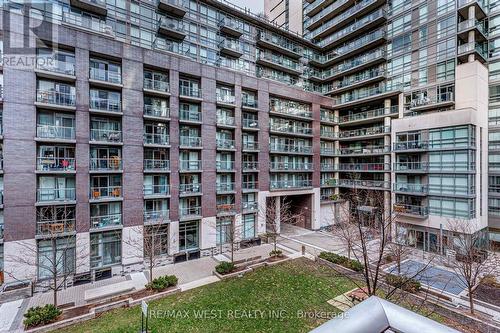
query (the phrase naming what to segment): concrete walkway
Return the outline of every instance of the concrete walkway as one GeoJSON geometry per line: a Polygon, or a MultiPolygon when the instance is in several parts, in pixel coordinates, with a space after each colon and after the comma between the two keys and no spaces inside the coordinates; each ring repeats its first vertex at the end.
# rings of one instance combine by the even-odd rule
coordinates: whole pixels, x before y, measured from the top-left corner
{"type": "Polygon", "coordinates": [[[23,299],[1,304],[0,307],[0,332],[12,332],[17,328],[15,327],[11,328],[16,318],[18,312],[22,307],[23,299]]]}

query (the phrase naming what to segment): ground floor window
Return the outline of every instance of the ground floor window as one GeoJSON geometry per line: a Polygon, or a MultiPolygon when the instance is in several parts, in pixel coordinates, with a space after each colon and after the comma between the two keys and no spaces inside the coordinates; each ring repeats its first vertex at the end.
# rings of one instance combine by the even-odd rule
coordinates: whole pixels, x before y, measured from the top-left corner
{"type": "Polygon", "coordinates": [[[121,262],[121,240],[122,238],[121,231],[108,231],[110,232],[94,233],[90,234],[90,262],[91,268],[97,268],[117,264],[121,262]]]}
{"type": "Polygon", "coordinates": [[[161,255],[168,254],[169,239],[168,238],[168,231],[169,225],[162,224],[164,225],[160,225],[144,226],[144,253],[145,257],[149,257],[152,252],[154,256],[157,255],[161,255]]]}
{"type": "Polygon", "coordinates": [[[243,215],[242,222],[243,220],[243,236],[242,234],[243,239],[250,239],[255,237],[255,227],[256,215],[254,214],[245,214],[247,215],[243,215]]]}
{"type": "Polygon", "coordinates": [[[64,237],[38,241],[37,257],[38,275],[39,279],[51,278],[56,273],[61,276],[69,274],[75,270],[75,236],[70,237],[64,237]]]}
{"type": "Polygon", "coordinates": [[[232,229],[233,223],[233,217],[231,216],[226,216],[228,217],[223,217],[217,218],[216,227],[216,243],[217,245],[229,243],[232,241],[233,235],[232,229]]]}
{"type": "Polygon", "coordinates": [[[199,221],[190,221],[186,222],[179,222],[179,250],[184,251],[199,248],[199,221]]]}

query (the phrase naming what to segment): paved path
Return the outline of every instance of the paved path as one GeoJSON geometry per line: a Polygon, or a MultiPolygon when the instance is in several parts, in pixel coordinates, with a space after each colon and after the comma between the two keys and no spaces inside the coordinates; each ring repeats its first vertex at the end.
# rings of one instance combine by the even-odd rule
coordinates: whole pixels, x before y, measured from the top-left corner
{"type": "Polygon", "coordinates": [[[158,267],[153,270],[153,277],[155,278],[159,276],[166,275],[177,275],[179,284],[183,284],[187,283],[211,276],[214,269],[217,264],[217,261],[210,257],[206,257],[194,260],[158,267]]]}
{"type": "Polygon", "coordinates": [[[12,332],[11,327],[13,324],[19,309],[22,307],[23,299],[1,304],[0,307],[0,332],[12,332]]]}

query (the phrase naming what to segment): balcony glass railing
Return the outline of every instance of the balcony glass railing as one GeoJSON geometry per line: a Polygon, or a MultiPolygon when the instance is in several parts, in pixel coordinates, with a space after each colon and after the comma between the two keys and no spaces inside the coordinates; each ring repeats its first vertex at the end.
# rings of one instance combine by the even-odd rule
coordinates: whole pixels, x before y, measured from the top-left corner
{"type": "Polygon", "coordinates": [[[339,168],[333,163],[321,163],[321,171],[335,171],[339,168]]]}
{"type": "Polygon", "coordinates": [[[201,122],[202,120],[202,113],[197,111],[194,111],[180,110],[179,118],[180,120],[197,122],[201,122]]]}
{"type": "Polygon", "coordinates": [[[393,206],[393,212],[396,214],[404,214],[415,215],[424,217],[429,215],[429,206],[412,205],[401,203],[395,203],[393,206]]]}
{"type": "Polygon", "coordinates": [[[160,21],[160,28],[172,31],[174,31],[180,34],[185,34],[185,27],[183,21],[174,19],[167,17],[162,17],[160,21]]]}
{"type": "Polygon", "coordinates": [[[332,130],[329,130],[321,129],[320,134],[321,137],[332,138],[336,138],[338,137],[338,133],[336,133],[332,130]]]}
{"type": "Polygon", "coordinates": [[[243,53],[243,51],[241,47],[241,45],[238,40],[235,40],[227,38],[224,38],[220,40],[219,45],[220,48],[229,49],[239,53],[243,53]]]}
{"type": "Polygon", "coordinates": [[[243,160],[242,165],[243,170],[258,170],[259,168],[258,162],[256,161],[244,161],[243,160]]]}
{"type": "Polygon", "coordinates": [[[180,160],[180,169],[183,171],[197,171],[201,170],[202,166],[202,161],[200,160],[180,160]]]}
{"type": "Polygon", "coordinates": [[[397,171],[404,171],[411,172],[413,171],[418,172],[427,171],[429,168],[429,163],[427,162],[395,162],[394,165],[394,170],[397,171]]]}
{"type": "Polygon", "coordinates": [[[485,30],[484,26],[484,22],[479,21],[475,19],[468,19],[458,23],[458,31],[459,33],[463,31],[468,30],[472,28],[477,28],[482,34],[487,35],[487,33],[485,30]]]}
{"type": "Polygon", "coordinates": [[[347,131],[343,131],[339,133],[339,138],[350,138],[357,137],[370,136],[380,134],[389,134],[390,132],[390,126],[377,126],[375,127],[365,128],[347,131]]]}
{"type": "MultiPolygon", "coordinates": [[[[36,65],[37,69],[52,72],[73,76],[75,75],[75,66],[74,62],[70,62],[60,60],[56,60],[52,58],[43,58],[42,57],[43,61],[37,61],[36,65]]],[[[74,61],[74,57],[73,60],[74,61]]]]}
{"type": "Polygon", "coordinates": [[[372,171],[390,171],[390,164],[388,163],[341,163],[336,166],[336,167],[338,171],[351,171],[355,172],[372,171]]]}
{"type": "Polygon", "coordinates": [[[216,96],[216,101],[220,103],[229,104],[235,104],[235,102],[236,100],[234,95],[221,94],[217,93],[216,96]]]}
{"type": "Polygon", "coordinates": [[[225,116],[217,115],[217,119],[216,120],[218,125],[222,125],[233,126],[235,125],[235,118],[231,116],[225,116]]]}
{"type": "Polygon", "coordinates": [[[120,186],[105,186],[103,187],[91,187],[90,190],[90,198],[96,200],[101,199],[105,199],[120,198],[122,195],[122,187],[120,186]]]}
{"type": "Polygon", "coordinates": [[[85,15],[82,13],[69,12],[63,11],[63,22],[72,25],[85,29],[112,36],[114,36],[113,27],[107,24],[106,25],[106,21],[100,19],[95,16],[85,15]]]}
{"type": "Polygon", "coordinates": [[[224,192],[230,192],[235,190],[235,183],[233,182],[217,182],[216,185],[216,191],[217,193],[224,192]]]}
{"type": "Polygon", "coordinates": [[[337,180],[337,182],[338,187],[361,188],[371,188],[390,189],[390,182],[386,181],[378,180],[362,180],[345,179],[341,179],[337,180]]]}
{"type": "Polygon", "coordinates": [[[202,147],[202,139],[201,137],[187,136],[180,136],[180,146],[191,147],[202,147]]]}
{"type": "Polygon", "coordinates": [[[338,121],[338,117],[336,117],[333,113],[325,112],[321,112],[320,119],[322,121],[334,123],[337,123],[338,121]]]}
{"type": "Polygon", "coordinates": [[[244,181],[246,182],[242,182],[242,189],[245,190],[257,190],[258,188],[258,181],[244,181]]]}
{"type": "Polygon", "coordinates": [[[149,184],[143,186],[143,192],[144,196],[167,195],[171,194],[170,193],[170,188],[168,184],[149,184]]]}
{"type": "Polygon", "coordinates": [[[333,178],[322,178],[320,182],[320,185],[323,187],[332,186],[336,186],[337,184],[337,179],[333,178]]]}
{"type": "Polygon", "coordinates": [[[179,92],[180,96],[183,96],[197,98],[201,98],[202,96],[202,92],[201,88],[193,88],[185,86],[180,86],[179,92]]]}
{"type": "MultiPolygon", "coordinates": [[[[371,43],[386,36],[385,30],[376,30],[360,37],[351,42],[349,42],[335,49],[333,53],[337,55],[332,57],[334,58],[344,56],[371,43]]],[[[321,42],[317,45],[324,46],[325,44],[321,42]]]]}
{"type": "Polygon", "coordinates": [[[242,107],[254,108],[258,108],[258,103],[256,99],[252,98],[247,98],[243,97],[242,100],[242,107]]]}
{"type": "Polygon", "coordinates": [[[296,44],[292,42],[288,39],[275,34],[266,33],[262,31],[260,31],[257,36],[258,40],[273,44],[287,50],[297,54],[300,54],[302,51],[299,45],[296,44]]]}
{"type": "Polygon", "coordinates": [[[311,127],[299,126],[291,126],[288,124],[270,123],[270,130],[273,131],[285,133],[295,134],[308,135],[312,135],[312,129],[311,127]]]}
{"type": "Polygon", "coordinates": [[[292,60],[286,57],[273,54],[274,53],[260,52],[257,55],[257,60],[260,60],[273,63],[282,67],[296,71],[299,71],[300,69],[299,63],[292,60]]]}
{"type": "Polygon", "coordinates": [[[95,229],[118,226],[122,225],[122,214],[118,213],[119,214],[114,214],[99,216],[92,216],[90,217],[91,225],[91,229],[95,229]]]}
{"type": "Polygon", "coordinates": [[[304,171],[313,170],[313,164],[309,162],[270,162],[270,169],[274,170],[285,171],[289,170],[292,171],[304,171]]]}
{"type": "Polygon", "coordinates": [[[201,215],[201,207],[197,206],[193,207],[180,207],[179,210],[179,214],[181,217],[181,218],[185,216],[197,216],[201,215]]]}
{"type": "Polygon", "coordinates": [[[109,112],[121,112],[121,101],[115,99],[101,98],[92,97],[90,100],[90,109],[109,112]]]}
{"type": "Polygon", "coordinates": [[[202,187],[201,183],[190,183],[188,184],[181,184],[179,185],[179,189],[180,195],[197,194],[202,192],[202,187]]]}
{"type": "Polygon", "coordinates": [[[235,140],[229,139],[217,139],[216,141],[216,145],[218,149],[235,149],[235,140]]]}
{"type": "Polygon", "coordinates": [[[380,77],[385,75],[385,71],[381,69],[376,68],[372,69],[355,74],[357,75],[349,76],[346,80],[338,81],[333,84],[330,89],[333,91],[351,87],[369,80],[380,77]]]}
{"type": "Polygon", "coordinates": [[[75,188],[61,188],[37,188],[37,202],[47,202],[56,201],[60,202],[76,200],[76,193],[75,188]]]}
{"type": "Polygon", "coordinates": [[[164,145],[168,145],[170,144],[169,139],[169,135],[160,133],[144,133],[144,143],[147,144],[164,145]]]}
{"type": "Polygon", "coordinates": [[[245,117],[242,121],[242,124],[243,128],[258,128],[259,124],[257,119],[245,119],[245,117]]]}
{"type": "Polygon", "coordinates": [[[271,181],[270,184],[270,189],[287,189],[300,188],[311,187],[312,185],[312,180],[305,179],[303,180],[289,180],[271,181]]]}
{"type": "Polygon", "coordinates": [[[335,76],[341,75],[341,74],[354,69],[358,67],[363,66],[371,62],[384,57],[385,53],[382,49],[377,49],[377,50],[362,54],[362,55],[354,57],[353,59],[347,59],[331,68],[327,70],[321,71],[319,78],[326,79],[335,76]]]}
{"type": "Polygon", "coordinates": [[[271,105],[270,110],[270,112],[274,112],[283,114],[288,115],[301,117],[308,118],[312,118],[313,114],[309,107],[305,107],[287,105],[286,103],[278,103],[274,105],[271,105]]]}
{"type": "Polygon", "coordinates": [[[52,139],[75,140],[75,127],[69,127],[53,125],[37,125],[37,138],[52,139]]]}
{"type": "Polygon", "coordinates": [[[169,118],[170,116],[170,110],[167,106],[157,105],[151,105],[145,104],[144,107],[144,115],[148,116],[164,118],[169,118]]]}
{"type": "Polygon", "coordinates": [[[144,170],[150,171],[153,170],[162,171],[166,171],[170,170],[170,162],[169,160],[151,159],[144,159],[144,170]]]}
{"type": "Polygon", "coordinates": [[[454,101],[454,96],[453,92],[444,92],[446,93],[442,93],[435,96],[422,96],[421,98],[413,99],[409,105],[407,103],[405,106],[406,109],[417,108],[435,104],[451,102],[454,101]]]}
{"type": "Polygon", "coordinates": [[[379,84],[379,85],[368,88],[357,89],[341,95],[334,99],[334,105],[339,105],[360,100],[382,94],[400,90],[402,85],[387,86],[384,84],[379,84]]]}
{"type": "Polygon", "coordinates": [[[236,212],[235,205],[234,203],[224,203],[222,204],[217,204],[216,209],[218,214],[230,213],[234,213],[236,212]]]}
{"type": "Polygon", "coordinates": [[[90,134],[90,140],[92,141],[107,142],[112,142],[117,143],[122,142],[122,132],[119,130],[97,129],[91,129],[90,134]]]}
{"type": "Polygon", "coordinates": [[[488,54],[487,56],[488,49],[487,45],[479,43],[469,42],[470,43],[463,44],[458,46],[457,50],[457,54],[460,55],[469,53],[474,52],[476,52],[483,57],[483,58],[488,59],[488,54]]]}
{"type": "Polygon", "coordinates": [[[398,192],[413,193],[423,194],[427,194],[429,190],[429,188],[428,184],[407,183],[394,183],[393,186],[393,190],[398,192]]]}
{"type": "Polygon", "coordinates": [[[363,112],[346,115],[340,117],[340,123],[344,123],[348,122],[359,121],[375,118],[385,116],[387,116],[398,113],[398,106],[393,106],[389,108],[382,108],[371,110],[365,111],[363,112]]]}
{"type": "Polygon", "coordinates": [[[152,90],[160,92],[169,92],[170,90],[169,82],[160,80],[156,80],[148,78],[144,78],[143,84],[143,88],[148,90],[152,90]]]}
{"type": "Polygon", "coordinates": [[[122,80],[120,72],[116,72],[102,69],[98,68],[90,68],[89,78],[92,80],[95,80],[107,82],[115,84],[121,84],[122,80]]]}
{"type": "Polygon", "coordinates": [[[258,208],[258,202],[252,201],[250,202],[243,202],[242,205],[242,209],[245,210],[257,210],[258,208]]]}
{"type": "Polygon", "coordinates": [[[46,157],[37,157],[37,171],[74,171],[76,166],[75,162],[75,158],[68,158],[46,157]]]}
{"type": "Polygon", "coordinates": [[[219,170],[234,170],[235,166],[235,165],[234,161],[216,161],[216,169],[219,170]]]}
{"type": "Polygon", "coordinates": [[[122,161],[120,157],[118,156],[112,156],[114,157],[106,158],[90,158],[90,170],[95,171],[117,171],[122,170],[122,161]]]}
{"type": "Polygon", "coordinates": [[[312,153],[312,146],[304,146],[287,144],[271,143],[270,144],[270,151],[273,152],[280,152],[301,153],[308,154],[312,153]]]}
{"type": "Polygon", "coordinates": [[[354,147],[350,147],[340,148],[338,152],[341,155],[348,155],[369,154],[385,154],[390,153],[390,146],[387,146],[381,145],[379,146],[370,146],[354,147]]]}
{"type": "Polygon", "coordinates": [[[257,150],[259,149],[259,145],[258,142],[255,142],[251,141],[249,142],[243,142],[242,149],[245,150],[257,150]]]}
{"type": "MultiPolygon", "coordinates": [[[[76,221],[75,219],[63,219],[65,220],[41,221],[37,221],[36,225],[37,227],[37,235],[42,236],[50,236],[63,233],[69,233],[75,231],[76,221]]],[[[3,238],[0,234],[0,239],[3,238]]]]}
{"type": "MultiPolygon", "coordinates": [[[[334,26],[355,14],[357,12],[376,2],[378,0],[364,0],[352,7],[331,19],[318,28],[312,31],[312,35],[314,36],[334,26]]],[[[340,1],[336,1],[323,9],[317,14],[312,17],[309,22],[308,21],[309,26],[319,21],[325,16],[329,14],[335,10],[341,5],[346,3],[350,0],[342,0],[340,1]]]]}
{"type": "Polygon", "coordinates": [[[144,223],[157,223],[167,221],[169,221],[169,211],[168,209],[166,210],[146,210],[144,213],[144,223]]]}
{"type": "Polygon", "coordinates": [[[76,94],[74,93],[58,92],[60,91],[41,89],[37,89],[37,96],[36,101],[40,103],[70,107],[74,107],[76,102],[76,94]]]}

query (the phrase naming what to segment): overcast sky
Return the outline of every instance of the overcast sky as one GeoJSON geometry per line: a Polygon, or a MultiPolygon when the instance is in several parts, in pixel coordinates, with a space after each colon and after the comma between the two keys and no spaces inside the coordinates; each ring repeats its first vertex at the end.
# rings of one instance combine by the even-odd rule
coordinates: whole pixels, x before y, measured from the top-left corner
{"type": "Polygon", "coordinates": [[[251,11],[255,13],[260,13],[264,11],[264,1],[266,0],[227,0],[227,1],[244,8],[245,7],[250,8],[251,11]]]}

